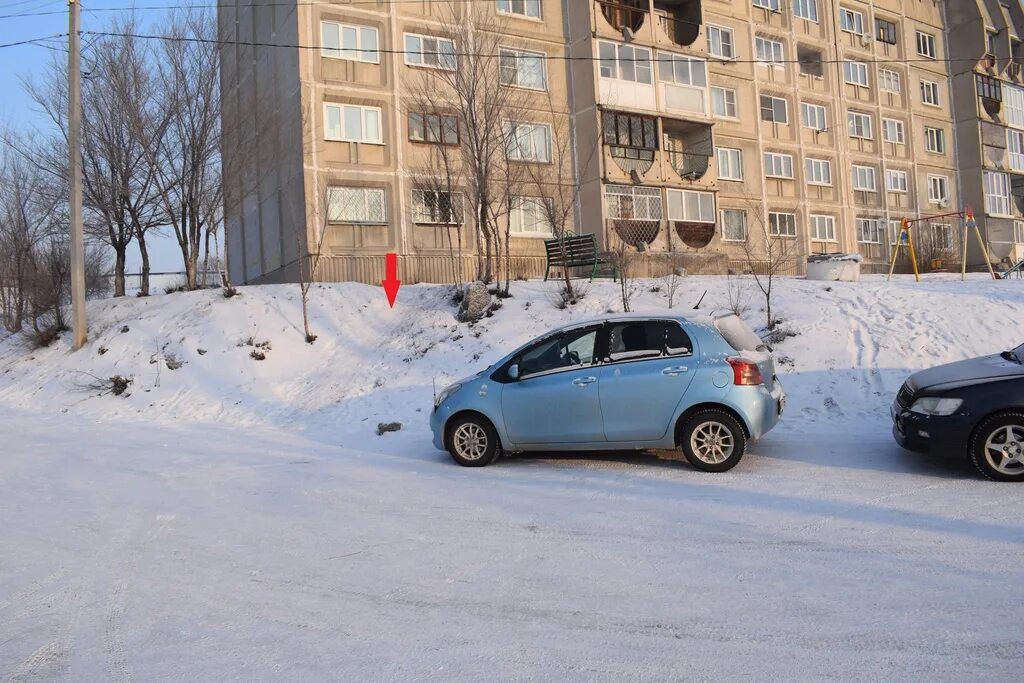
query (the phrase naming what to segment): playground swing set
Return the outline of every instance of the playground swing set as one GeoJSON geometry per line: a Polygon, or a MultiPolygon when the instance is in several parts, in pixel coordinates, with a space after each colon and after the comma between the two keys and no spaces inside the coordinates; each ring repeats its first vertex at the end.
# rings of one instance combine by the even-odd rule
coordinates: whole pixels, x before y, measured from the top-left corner
{"type": "MultiPolygon", "coordinates": [[[[968,244],[972,231],[983,254],[988,252],[973,213],[969,206],[964,212],[952,212],[913,219],[907,218],[902,218],[899,231],[895,237],[890,264],[888,279],[891,280],[901,248],[907,248],[916,281],[920,283],[920,275],[911,227],[915,224],[923,222],[929,222],[939,218],[958,216],[962,222],[961,281],[966,279],[968,244]]],[[[1019,275],[1024,272],[1024,260],[1019,261],[1002,275],[996,273],[987,257],[985,261],[991,276],[996,280],[1009,278],[1013,274],[1019,275]]]]}

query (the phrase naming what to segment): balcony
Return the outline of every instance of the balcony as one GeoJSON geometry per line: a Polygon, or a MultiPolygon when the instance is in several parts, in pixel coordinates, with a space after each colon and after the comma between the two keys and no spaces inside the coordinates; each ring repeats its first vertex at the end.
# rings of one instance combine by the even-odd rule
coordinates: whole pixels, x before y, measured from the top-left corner
{"type": "Polygon", "coordinates": [[[643,27],[647,18],[649,7],[647,0],[596,0],[596,4],[600,13],[611,27],[629,39],[643,27]]]}
{"type": "Polygon", "coordinates": [[[696,41],[700,34],[702,23],[702,9],[700,0],[655,0],[654,8],[661,34],[666,37],[672,44],[680,46],[690,46],[696,41]]]}
{"type": "Polygon", "coordinates": [[[713,154],[712,127],[708,124],[672,119],[662,119],[665,137],[665,147],[669,162],[681,179],[694,183],[705,176],[710,166],[710,160],[713,154]]]}

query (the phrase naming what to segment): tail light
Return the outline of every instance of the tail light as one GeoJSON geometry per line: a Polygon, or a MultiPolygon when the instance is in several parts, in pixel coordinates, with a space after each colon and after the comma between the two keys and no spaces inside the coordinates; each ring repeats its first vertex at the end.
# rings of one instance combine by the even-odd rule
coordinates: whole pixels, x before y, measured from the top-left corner
{"type": "Polygon", "coordinates": [[[734,384],[740,386],[756,386],[764,383],[762,374],[756,363],[740,358],[726,358],[733,370],[734,378],[734,384]]]}

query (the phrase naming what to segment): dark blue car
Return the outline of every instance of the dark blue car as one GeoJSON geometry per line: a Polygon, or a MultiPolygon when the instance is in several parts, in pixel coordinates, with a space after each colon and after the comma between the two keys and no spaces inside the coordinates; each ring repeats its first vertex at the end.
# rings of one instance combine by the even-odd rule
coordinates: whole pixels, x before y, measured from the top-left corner
{"type": "Polygon", "coordinates": [[[905,382],[892,405],[893,433],[898,443],[909,450],[940,455],[967,456],[985,476],[997,481],[1024,481],[1024,343],[1015,349],[998,354],[947,364],[916,373],[905,382]]]}

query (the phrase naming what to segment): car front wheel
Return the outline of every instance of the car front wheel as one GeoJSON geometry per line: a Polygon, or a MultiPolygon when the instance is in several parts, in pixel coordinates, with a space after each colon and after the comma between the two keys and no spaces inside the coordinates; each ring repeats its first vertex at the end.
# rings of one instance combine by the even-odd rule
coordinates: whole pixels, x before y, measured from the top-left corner
{"type": "Polygon", "coordinates": [[[454,420],[448,431],[448,449],[453,458],[458,464],[468,467],[483,467],[494,461],[500,452],[500,446],[498,436],[494,428],[486,418],[478,415],[465,415],[454,420]]]}
{"type": "Polygon", "coordinates": [[[1024,481],[1024,412],[1010,412],[991,417],[982,422],[975,431],[970,444],[970,456],[976,467],[988,478],[999,481],[1024,481]]]}
{"type": "Polygon", "coordinates": [[[722,472],[730,470],[738,464],[745,451],[746,437],[742,427],[734,417],[724,411],[711,409],[702,411],[690,417],[683,427],[680,437],[681,447],[688,461],[697,469],[707,472],[722,472]]]}

